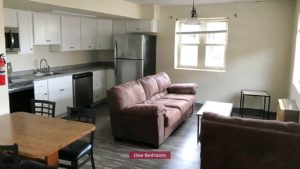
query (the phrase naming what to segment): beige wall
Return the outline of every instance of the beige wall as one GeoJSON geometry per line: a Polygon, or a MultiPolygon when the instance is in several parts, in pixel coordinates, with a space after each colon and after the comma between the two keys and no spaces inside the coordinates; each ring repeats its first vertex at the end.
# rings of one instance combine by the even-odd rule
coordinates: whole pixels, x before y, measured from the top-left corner
{"type": "MultiPolygon", "coordinates": [[[[293,45],[293,49],[292,54],[293,52],[293,57],[294,59],[296,57],[295,53],[296,39],[297,33],[300,29],[300,17],[299,19],[300,13],[300,0],[297,0],[296,6],[295,19],[294,29],[293,34],[294,38],[293,45]]],[[[294,86],[292,78],[291,79],[290,84],[290,98],[296,100],[298,106],[300,109],[300,91],[297,91],[296,87],[294,86]]],[[[293,73],[294,67],[291,72],[291,77],[292,77],[293,77],[293,73]]],[[[295,65],[294,60],[293,58],[293,60],[292,65],[295,65]]],[[[298,67],[300,66],[298,63],[298,67]]],[[[300,43],[299,41],[298,43],[300,43]]],[[[299,48],[298,50],[300,50],[299,48]]],[[[298,54],[300,54],[299,52],[298,54]]],[[[299,55],[298,57],[300,57],[299,55]]]]}
{"type": "MultiPolygon", "coordinates": [[[[206,100],[212,100],[229,102],[233,102],[235,107],[239,107],[240,89],[254,89],[267,90],[272,95],[272,111],[276,110],[276,99],[280,98],[287,97],[289,93],[289,82],[292,39],[292,35],[294,18],[294,0],[275,0],[257,3],[253,2],[222,4],[206,5],[196,6],[200,17],[220,17],[229,16],[229,31],[228,42],[227,65],[226,73],[206,72],[200,71],[178,70],[174,70],[174,43],[175,19],[189,17],[191,8],[190,6],[169,6],[161,7],[159,26],[157,52],[157,71],[166,71],[170,76],[173,82],[196,82],[199,86],[197,97],[197,102],[203,103],[206,100]],[[238,14],[237,18],[234,17],[234,13],[238,14]]],[[[252,98],[247,105],[251,107],[261,106],[261,102],[252,98]]]]}
{"type": "Polygon", "coordinates": [[[72,65],[95,62],[100,61],[109,61],[113,62],[113,52],[112,50],[102,51],[83,51],[61,52],[49,52],[49,46],[45,45],[46,46],[34,46],[33,51],[35,52],[32,54],[24,54],[20,55],[12,54],[7,55],[7,61],[12,63],[13,71],[15,71],[30,70],[35,68],[34,63],[34,61],[37,59],[39,65],[39,61],[43,58],[47,59],[49,65],[52,67],[71,65],[72,65]]]}
{"type": "MultiPolygon", "coordinates": [[[[8,90],[8,86],[6,85],[4,86],[0,86],[0,115],[8,114],[9,112],[9,105],[8,90]]],[[[4,35],[3,16],[3,0],[0,0],[0,53],[4,53],[5,52],[4,35]]]]}

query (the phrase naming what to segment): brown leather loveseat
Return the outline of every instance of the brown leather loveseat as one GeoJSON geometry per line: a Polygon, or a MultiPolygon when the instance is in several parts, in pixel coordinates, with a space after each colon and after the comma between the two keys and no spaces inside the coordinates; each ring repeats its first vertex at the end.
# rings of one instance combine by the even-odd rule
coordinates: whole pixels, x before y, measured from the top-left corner
{"type": "Polygon", "coordinates": [[[183,121],[189,117],[193,110],[196,99],[195,97],[197,85],[192,83],[178,84],[171,84],[171,80],[167,74],[163,72],[154,75],[145,77],[141,79],[116,86],[107,91],[107,97],[113,136],[117,139],[126,139],[150,144],[158,147],[183,121]]]}
{"type": "Polygon", "coordinates": [[[201,147],[201,169],[300,169],[300,126],[298,123],[290,122],[282,122],[271,120],[265,120],[225,117],[210,113],[204,113],[201,122],[201,133],[200,137],[201,147]]]}

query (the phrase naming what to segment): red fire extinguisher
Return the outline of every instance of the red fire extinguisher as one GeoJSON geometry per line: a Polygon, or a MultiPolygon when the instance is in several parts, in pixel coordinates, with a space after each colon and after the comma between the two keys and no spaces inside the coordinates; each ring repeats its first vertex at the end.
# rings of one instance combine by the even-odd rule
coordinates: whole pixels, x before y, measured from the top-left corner
{"type": "Polygon", "coordinates": [[[0,54],[0,86],[3,85],[7,84],[6,83],[6,75],[5,70],[6,62],[4,58],[4,55],[2,54],[0,54]]]}

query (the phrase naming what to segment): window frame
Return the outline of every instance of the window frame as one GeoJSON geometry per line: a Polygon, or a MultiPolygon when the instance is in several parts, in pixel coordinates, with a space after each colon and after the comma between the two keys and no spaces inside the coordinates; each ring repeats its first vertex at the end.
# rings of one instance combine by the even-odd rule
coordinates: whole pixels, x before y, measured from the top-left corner
{"type": "Polygon", "coordinates": [[[187,32],[181,31],[181,26],[185,23],[190,22],[186,19],[176,21],[175,40],[175,57],[174,68],[177,69],[199,70],[202,71],[210,71],[225,72],[227,63],[227,59],[228,37],[228,19],[227,17],[225,18],[203,18],[197,19],[196,23],[200,23],[200,29],[202,30],[197,31],[193,31],[187,32]],[[224,66],[222,67],[205,66],[206,52],[206,47],[209,46],[223,46],[225,47],[224,52],[224,66]],[[180,64],[181,56],[181,48],[184,44],[185,45],[198,46],[198,53],[197,57],[198,63],[197,61],[197,66],[182,65],[180,64]],[[212,34],[221,33],[225,33],[225,43],[206,43],[207,35],[211,33],[212,34]],[[197,45],[195,44],[191,44],[181,43],[181,35],[186,35],[198,34],[199,36],[199,42],[197,45]],[[226,24],[226,30],[209,30],[211,31],[206,30],[208,22],[225,22],[226,24]]]}

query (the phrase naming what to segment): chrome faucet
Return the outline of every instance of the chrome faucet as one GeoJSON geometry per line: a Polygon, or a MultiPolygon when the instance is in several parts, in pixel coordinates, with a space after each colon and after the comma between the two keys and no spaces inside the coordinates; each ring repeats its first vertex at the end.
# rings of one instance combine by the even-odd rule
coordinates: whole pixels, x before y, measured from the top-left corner
{"type": "Polygon", "coordinates": [[[40,60],[40,67],[39,72],[49,72],[50,70],[50,66],[48,64],[47,60],[43,58],[43,59],[40,60]],[[42,64],[44,60],[44,63],[45,61],[46,67],[42,68],[42,64]]]}

